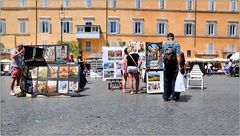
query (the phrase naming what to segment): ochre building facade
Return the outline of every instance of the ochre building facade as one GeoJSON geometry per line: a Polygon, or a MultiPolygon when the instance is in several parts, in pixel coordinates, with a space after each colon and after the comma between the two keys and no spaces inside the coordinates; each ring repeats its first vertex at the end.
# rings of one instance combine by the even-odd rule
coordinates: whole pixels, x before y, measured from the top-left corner
{"type": "Polygon", "coordinates": [[[18,44],[34,45],[49,44],[55,44],[60,41],[62,36],[62,41],[78,41],[80,48],[83,52],[84,58],[93,53],[102,53],[102,46],[127,46],[129,41],[134,41],[157,42],[166,41],[166,35],[170,32],[174,33],[176,41],[180,43],[182,49],[188,58],[214,58],[218,57],[222,58],[226,58],[231,54],[240,50],[239,30],[239,0],[0,0],[0,31],[1,55],[2,59],[6,58],[10,58],[9,51],[18,44]]]}

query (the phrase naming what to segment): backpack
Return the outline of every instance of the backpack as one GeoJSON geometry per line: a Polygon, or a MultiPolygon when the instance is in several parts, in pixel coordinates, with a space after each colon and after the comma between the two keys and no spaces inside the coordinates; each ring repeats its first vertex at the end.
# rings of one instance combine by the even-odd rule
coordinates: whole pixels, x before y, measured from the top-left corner
{"type": "Polygon", "coordinates": [[[167,49],[165,51],[163,59],[165,65],[174,64],[176,64],[177,60],[176,54],[173,50],[173,47],[169,45],[168,45],[167,49]]]}

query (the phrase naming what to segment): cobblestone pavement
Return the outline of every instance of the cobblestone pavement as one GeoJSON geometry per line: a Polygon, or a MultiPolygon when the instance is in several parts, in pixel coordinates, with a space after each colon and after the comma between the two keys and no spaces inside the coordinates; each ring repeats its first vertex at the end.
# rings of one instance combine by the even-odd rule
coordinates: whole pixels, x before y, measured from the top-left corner
{"type": "Polygon", "coordinates": [[[1,134],[4,135],[77,135],[239,135],[239,78],[216,75],[210,77],[204,76],[206,90],[202,91],[199,89],[190,89],[181,95],[181,101],[176,103],[165,103],[162,101],[161,94],[150,95],[148,94],[137,94],[135,95],[125,94],[118,90],[110,91],[107,88],[107,82],[104,82],[99,79],[90,79],[85,89],[81,94],[81,97],[65,98],[29,98],[23,97],[19,98],[8,95],[9,87],[8,83],[10,79],[9,77],[1,77],[1,134]]]}

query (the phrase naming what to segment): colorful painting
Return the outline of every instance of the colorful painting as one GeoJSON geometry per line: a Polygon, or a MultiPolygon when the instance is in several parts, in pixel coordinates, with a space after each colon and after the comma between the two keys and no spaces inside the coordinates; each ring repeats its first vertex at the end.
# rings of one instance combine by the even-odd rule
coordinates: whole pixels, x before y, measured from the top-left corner
{"type": "Polygon", "coordinates": [[[38,77],[41,78],[47,78],[47,77],[48,73],[47,75],[48,71],[48,67],[44,66],[39,66],[38,73],[38,77]]]}
{"type": "Polygon", "coordinates": [[[58,93],[67,93],[68,91],[68,81],[58,81],[58,93]]]}
{"type": "Polygon", "coordinates": [[[69,93],[73,93],[78,92],[78,81],[69,81],[69,93]]]}
{"type": "Polygon", "coordinates": [[[45,48],[44,57],[45,61],[48,62],[53,62],[51,63],[55,62],[55,47],[53,46],[49,46],[45,48]]]}
{"type": "Polygon", "coordinates": [[[114,69],[114,62],[107,61],[103,63],[104,67],[104,69],[114,69]]]}
{"type": "Polygon", "coordinates": [[[59,78],[68,78],[68,66],[59,66],[59,78]]]}
{"type": "Polygon", "coordinates": [[[122,50],[108,50],[108,60],[122,60],[122,50]]]}
{"type": "Polygon", "coordinates": [[[78,78],[78,74],[79,68],[78,66],[69,66],[69,78],[78,78]]]}
{"type": "Polygon", "coordinates": [[[138,42],[137,47],[138,45],[138,53],[144,53],[145,55],[145,42],[138,42]]]}
{"type": "Polygon", "coordinates": [[[51,65],[47,68],[49,68],[49,78],[58,78],[58,66],[51,66],[51,65]]]}
{"type": "MultiPolygon", "coordinates": [[[[38,67],[29,67],[28,74],[28,76],[26,77],[31,78],[37,78],[38,71],[38,67]]],[[[26,69],[26,71],[27,71],[27,70],[26,69]]],[[[25,74],[24,73],[24,75],[25,75],[25,74]]]]}
{"type": "Polygon", "coordinates": [[[160,71],[148,71],[148,81],[160,81],[160,71]]]}
{"type": "Polygon", "coordinates": [[[116,65],[115,69],[116,68],[117,69],[121,69],[121,67],[123,62],[120,61],[115,63],[116,65]]]}
{"type": "Polygon", "coordinates": [[[146,54],[146,58],[147,64],[146,62],[146,67],[152,69],[162,69],[163,67],[162,59],[160,53],[161,43],[148,43],[150,42],[146,43],[146,47],[147,49],[146,54]]]}
{"type": "Polygon", "coordinates": [[[41,94],[46,94],[47,88],[47,81],[38,81],[37,84],[37,92],[41,94]]]}
{"type": "Polygon", "coordinates": [[[28,88],[27,87],[27,92],[32,93],[38,92],[37,91],[37,81],[35,80],[27,80],[28,88]]]}
{"type": "Polygon", "coordinates": [[[63,62],[68,60],[67,51],[67,46],[65,45],[61,46],[56,46],[56,62],[63,62]]]}
{"type": "Polygon", "coordinates": [[[108,60],[115,60],[115,57],[114,50],[108,50],[108,60]]]}
{"type": "Polygon", "coordinates": [[[47,85],[47,89],[48,93],[57,93],[57,81],[49,80],[48,79],[47,85]]]}

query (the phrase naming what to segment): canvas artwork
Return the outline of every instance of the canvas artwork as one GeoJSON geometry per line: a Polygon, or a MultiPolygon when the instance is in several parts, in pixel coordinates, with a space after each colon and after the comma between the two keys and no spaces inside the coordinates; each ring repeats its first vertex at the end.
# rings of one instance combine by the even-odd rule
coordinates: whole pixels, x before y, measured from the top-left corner
{"type": "Polygon", "coordinates": [[[65,45],[61,46],[56,46],[56,62],[63,62],[68,60],[67,50],[67,46],[65,45]]]}
{"type": "Polygon", "coordinates": [[[55,66],[49,65],[48,69],[49,67],[49,78],[58,78],[58,66],[55,66]]]}
{"type": "Polygon", "coordinates": [[[58,81],[58,93],[67,93],[68,91],[68,81],[58,81]]]}
{"type": "Polygon", "coordinates": [[[41,78],[47,78],[48,72],[48,67],[44,66],[39,66],[38,71],[38,77],[41,78]]]}
{"type": "Polygon", "coordinates": [[[147,78],[148,76],[148,81],[160,81],[160,71],[148,71],[148,75],[147,78]]]}
{"type": "Polygon", "coordinates": [[[114,64],[116,64],[115,68],[117,69],[121,69],[121,67],[123,63],[122,61],[119,61],[114,64]]]}
{"type": "Polygon", "coordinates": [[[115,56],[116,60],[122,60],[122,55],[123,57],[122,52],[122,50],[116,50],[115,52],[115,56]]]}
{"type": "Polygon", "coordinates": [[[161,87],[160,88],[160,83],[159,82],[157,83],[150,83],[149,82],[148,87],[147,90],[148,88],[148,93],[153,93],[159,91],[161,87]]]}
{"type": "Polygon", "coordinates": [[[38,71],[38,67],[30,67],[29,70],[28,74],[28,78],[37,78],[38,76],[37,77],[38,71]]]}
{"type": "Polygon", "coordinates": [[[47,85],[47,89],[48,93],[57,93],[57,81],[49,80],[48,79],[47,85]]]}
{"type": "Polygon", "coordinates": [[[114,50],[108,50],[108,60],[115,60],[115,57],[114,50]]]}
{"type": "Polygon", "coordinates": [[[160,43],[146,43],[146,58],[147,64],[146,62],[146,67],[152,69],[158,69],[163,68],[163,65],[162,60],[160,56],[160,50],[161,46],[160,43]]]}
{"type": "Polygon", "coordinates": [[[37,91],[37,81],[35,80],[27,80],[28,88],[27,87],[27,92],[32,93],[38,92],[37,91]]]}
{"type": "Polygon", "coordinates": [[[37,84],[37,89],[38,93],[43,94],[41,93],[45,94],[47,90],[47,81],[38,81],[37,84]]]}
{"type": "Polygon", "coordinates": [[[59,66],[59,78],[68,78],[68,66],[59,66]]]}
{"type": "Polygon", "coordinates": [[[49,46],[45,48],[44,57],[45,61],[48,62],[55,62],[55,47],[53,46],[49,46]]]}
{"type": "Polygon", "coordinates": [[[122,60],[122,50],[108,50],[108,60],[122,60]]]}
{"type": "Polygon", "coordinates": [[[104,67],[102,68],[107,69],[114,69],[114,62],[107,61],[103,63],[104,67]]]}
{"type": "Polygon", "coordinates": [[[69,93],[73,93],[78,92],[78,81],[69,81],[69,93]]]}
{"type": "Polygon", "coordinates": [[[138,48],[138,53],[144,53],[145,55],[145,42],[138,42],[137,46],[138,48]]]}
{"type": "Polygon", "coordinates": [[[78,78],[78,74],[79,68],[78,66],[69,66],[69,78],[78,78]]]}
{"type": "Polygon", "coordinates": [[[114,78],[114,71],[109,70],[105,70],[103,73],[104,78],[114,78]]]}

